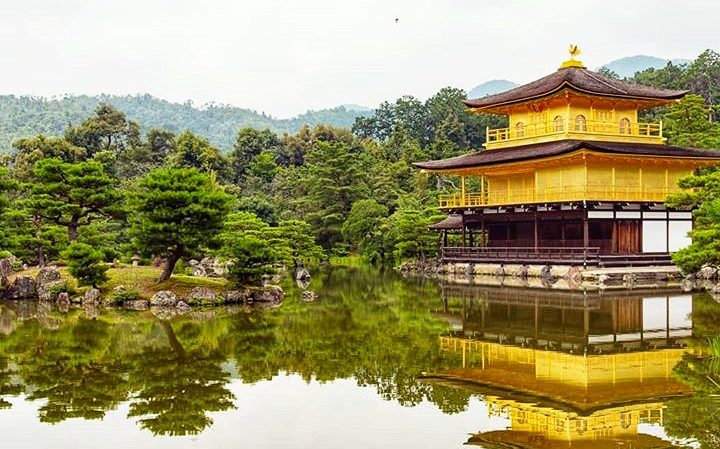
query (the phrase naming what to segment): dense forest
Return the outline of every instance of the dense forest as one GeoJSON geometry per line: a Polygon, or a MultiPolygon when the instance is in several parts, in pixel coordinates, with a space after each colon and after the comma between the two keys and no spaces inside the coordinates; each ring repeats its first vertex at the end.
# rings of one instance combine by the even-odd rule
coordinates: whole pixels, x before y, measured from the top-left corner
{"type": "MultiPolygon", "coordinates": [[[[303,265],[316,263],[332,255],[359,253],[371,262],[394,264],[404,260],[432,258],[437,249],[437,236],[426,227],[438,218],[436,193],[455,190],[459,184],[452,177],[428,176],[412,168],[413,161],[450,157],[481,148],[486,128],[504,127],[505,117],[466,113],[463,90],[447,87],[424,102],[409,96],[381,104],[371,115],[356,118],[350,130],[321,124],[281,135],[269,129],[240,128],[230,151],[223,151],[198,132],[155,128],[129,119],[124,112],[108,104],[100,104],[89,117],[64,129],[62,137],[38,136],[16,140],[0,174],[2,231],[0,247],[29,265],[43,265],[54,260],[64,260],[90,285],[103,282],[103,273],[87,269],[113,259],[128,260],[134,254],[165,259],[164,279],[171,275],[178,261],[212,255],[240,261],[234,277],[244,281],[256,279],[272,264],[303,265]]],[[[657,86],[692,90],[692,94],[673,106],[649,111],[647,119],[663,119],[670,144],[720,148],[720,125],[716,124],[720,101],[720,55],[708,50],[690,64],[638,72],[630,81],[657,86]]],[[[683,197],[676,202],[700,201],[695,197],[683,197]]],[[[699,217],[698,224],[716,222],[699,217]]]]}
{"type": "Polygon", "coordinates": [[[322,124],[350,128],[356,117],[368,114],[367,110],[351,105],[316,111],[309,111],[291,119],[277,119],[261,112],[220,104],[193,105],[190,101],[182,104],[169,102],[146,94],[131,96],[103,95],[93,96],[81,95],[47,99],[37,97],[6,95],[0,95],[0,153],[11,152],[11,144],[14,140],[39,134],[51,136],[62,136],[69,123],[79,123],[92,114],[99,104],[110,104],[125,113],[129,119],[137,122],[148,128],[161,128],[177,133],[187,130],[203,135],[214,145],[223,149],[231,148],[238,129],[242,127],[269,129],[278,133],[295,133],[305,125],[312,126],[322,124]]]}

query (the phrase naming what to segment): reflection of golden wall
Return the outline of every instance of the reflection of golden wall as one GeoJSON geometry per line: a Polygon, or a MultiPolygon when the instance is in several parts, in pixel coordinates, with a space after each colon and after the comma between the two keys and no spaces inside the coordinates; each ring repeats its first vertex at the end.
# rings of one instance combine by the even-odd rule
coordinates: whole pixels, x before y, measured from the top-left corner
{"type": "Polygon", "coordinates": [[[539,380],[557,382],[578,387],[584,387],[653,380],[670,379],[673,367],[678,363],[686,350],[682,349],[667,349],[637,352],[600,355],[580,355],[512,346],[453,337],[440,337],[440,349],[463,354],[463,367],[485,368],[500,365],[504,368],[523,373],[534,372],[535,378],[539,380]]]}
{"type": "Polygon", "coordinates": [[[539,434],[550,440],[572,441],[609,439],[614,437],[635,436],[638,432],[638,423],[652,423],[662,424],[664,404],[657,402],[651,403],[630,405],[599,410],[587,416],[581,416],[573,412],[568,412],[551,408],[517,402],[512,400],[505,400],[492,396],[486,396],[490,415],[509,415],[512,430],[539,434]]]}

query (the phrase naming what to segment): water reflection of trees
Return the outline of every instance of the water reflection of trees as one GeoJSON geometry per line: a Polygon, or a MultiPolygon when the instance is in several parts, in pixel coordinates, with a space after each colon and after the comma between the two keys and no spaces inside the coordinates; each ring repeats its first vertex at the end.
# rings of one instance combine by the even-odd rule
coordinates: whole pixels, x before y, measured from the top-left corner
{"type": "Polygon", "coordinates": [[[697,339],[697,352],[685,354],[682,360],[672,371],[678,378],[693,388],[695,395],[689,398],[667,403],[665,428],[669,435],[679,438],[697,440],[702,449],[720,448],[720,305],[705,295],[694,303],[693,318],[695,325],[694,333],[697,339]]]}
{"type": "MultiPolygon", "coordinates": [[[[156,434],[181,435],[198,433],[213,423],[208,412],[227,410],[233,406],[234,397],[227,387],[233,371],[245,382],[256,382],[286,372],[322,382],[353,377],[360,386],[373,386],[383,398],[411,406],[428,399],[447,412],[462,411],[468,404],[468,395],[453,389],[429,385],[416,379],[421,372],[440,368],[449,362],[437,346],[437,338],[447,327],[426,313],[438,300],[436,288],[378,276],[373,270],[336,270],[313,281],[313,288],[322,295],[319,302],[306,303],[291,295],[281,308],[268,311],[244,311],[233,313],[214,310],[163,321],[148,315],[105,310],[97,319],[85,319],[81,310],[66,314],[44,310],[42,319],[26,309],[13,319],[12,330],[0,340],[0,353],[8,356],[0,367],[0,397],[25,391],[31,399],[45,399],[38,418],[46,423],[79,417],[93,419],[100,418],[123,402],[130,402],[129,418],[137,418],[140,426],[156,434]],[[12,364],[18,365],[17,376],[22,385],[10,383],[12,364]]],[[[241,407],[242,397],[234,401],[241,407]]]]}

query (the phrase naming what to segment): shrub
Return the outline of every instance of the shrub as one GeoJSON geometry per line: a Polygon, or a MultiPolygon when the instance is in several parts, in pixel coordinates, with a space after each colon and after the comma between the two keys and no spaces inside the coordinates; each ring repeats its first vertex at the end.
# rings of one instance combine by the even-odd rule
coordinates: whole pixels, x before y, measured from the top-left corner
{"type": "Polygon", "coordinates": [[[64,251],[63,256],[66,259],[71,275],[76,278],[80,286],[92,286],[96,288],[100,285],[108,280],[106,272],[108,268],[103,262],[103,256],[102,252],[95,250],[92,246],[82,243],[74,242],[64,251]]]}

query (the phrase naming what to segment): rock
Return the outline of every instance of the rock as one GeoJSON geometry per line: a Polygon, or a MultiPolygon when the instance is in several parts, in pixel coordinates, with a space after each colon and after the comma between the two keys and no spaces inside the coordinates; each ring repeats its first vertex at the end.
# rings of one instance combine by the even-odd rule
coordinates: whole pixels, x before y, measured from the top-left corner
{"type": "Polygon", "coordinates": [[[2,258],[4,259],[0,259],[0,275],[4,276],[8,276],[9,275],[13,272],[13,268],[14,260],[10,258],[2,258]]]}
{"type": "Polygon", "coordinates": [[[248,289],[249,293],[248,296],[248,300],[254,302],[267,302],[278,303],[282,301],[284,297],[284,293],[281,287],[276,285],[268,285],[261,288],[252,288],[248,289]]]}
{"type": "Polygon", "coordinates": [[[132,300],[123,302],[123,308],[127,310],[140,311],[147,310],[149,307],[149,302],[146,300],[132,300]]]}
{"type": "Polygon", "coordinates": [[[178,300],[175,294],[171,291],[159,291],[153,295],[149,302],[149,305],[155,307],[176,307],[178,300]]]}
{"type": "Polygon", "coordinates": [[[581,286],[582,282],[582,276],[581,272],[577,266],[571,266],[568,270],[564,277],[567,282],[569,287],[573,288],[577,288],[581,286]]]}
{"type": "Polygon", "coordinates": [[[96,302],[84,302],[82,306],[87,318],[90,319],[96,319],[99,315],[99,310],[96,302]]]}
{"type": "Polygon", "coordinates": [[[521,265],[517,272],[517,275],[520,279],[527,280],[528,276],[529,267],[526,265],[521,265]]]}
{"type": "Polygon", "coordinates": [[[310,274],[308,270],[304,268],[300,268],[296,273],[296,277],[295,275],[296,280],[308,280],[311,278],[310,274]]]}
{"type": "Polygon", "coordinates": [[[600,274],[597,279],[598,284],[600,288],[604,288],[607,287],[607,284],[610,279],[610,277],[606,274],[600,274]]]}
{"type": "Polygon", "coordinates": [[[245,291],[235,290],[231,290],[222,292],[222,297],[224,301],[223,302],[228,304],[241,303],[245,302],[247,297],[245,291]]]}
{"type": "Polygon", "coordinates": [[[720,303],[720,285],[716,284],[709,289],[710,296],[715,300],[715,301],[720,303]]]}
{"type": "Polygon", "coordinates": [[[36,280],[36,289],[39,300],[48,301],[54,300],[56,295],[51,292],[52,287],[62,284],[60,272],[56,266],[47,266],[39,270],[36,280]]]}
{"type": "Polygon", "coordinates": [[[60,292],[57,297],[57,303],[60,305],[68,305],[69,307],[70,302],[69,295],[67,292],[60,292]]]}
{"type": "Polygon", "coordinates": [[[35,280],[30,276],[24,275],[20,275],[15,278],[10,286],[5,293],[5,298],[15,300],[34,299],[37,297],[36,284],[35,280]]]}
{"type": "Polygon", "coordinates": [[[717,279],[718,275],[717,269],[711,266],[704,266],[698,271],[697,276],[698,278],[706,280],[713,280],[717,279]]]}
{"type": "Polygon", "coordinates": [[[178,312],[176,308],[161,307],[151,306],[150,309],[151,313],[156,317],[162,320],[169,320],[177,316],[178,312]]]}
{"type": "Polygon", "coordinates": [[[656,272],[655,275],[655,280],[658,282],[668,282],[670,279],[668,273],[662,272],[656,272]]]}
{"type": "Polygon", "coordinates": [[[540,273],[540,277],[543,279],[548,280],[552,278],[552,269],[550,265],[544,265],[541,270],[540,273]]]}
{"type": "Polygon", "coordinates": [[[307,290],[303,291],[301,295],[303,300],[307,302],[311,302],[315,301],[318,297],[317,293],[307,290]]]}
{"type": "Polygon", "coordinates": [[[176,309],[182,312],[185,312],[191,310],[191,306],[190,306],[185,302],[181,300],[177,302],[176,309]]]}
{"type": "Polygon", "coordinates": [[[206,268],[201,265],[196,265],[191,267],[191,275],[197,277],[206,277],[207,275],[206,268]]]}
{"type": "Polygon", "coordinates": [[[221,304],[223,301],[223,297],[214,290],[207,287],[197,286],[192,289],[188,295],[186,299],[188,304],[195,305],[212,305],[221,304]]]}
{"type": "Polygon", "coordinates": [[[39,300],[44,301],[55,301],[60,293],[67,288],[65,281],[59,280],[48,282],[37,286],[37,295],[39,300]]]}
{"type": "Polygon", "coordinates": [[[637,280],[634,274],[630,273],[626,273],[628,274],[624,274],[622,280],[624,285],[625,285],[629,288],[633,288],[636,283],[637,280]]]}
{"type": "Polygon", "coordinates": [[[303,290],[307,289],[310,284],[310,280],[308,279],[298,279],[297,278],[296,283],[301,290],[303,290]]]}
{"type": "Polygon", "coordinates": [[[505,269],[503,265],[501,265],[495,269],[494,274],[497,277],[504,277],[506,273],[505,274],[505,269]]]}
{"type": "Polygon", "coordinates": [[[2,292],[6,290],[10,287],[10,283],[6,275],[0,275],[0,292],[2,292]]]}
{"type": "Polygon", "coordinates": [[[199,266],[197,265],[201,264],[197,261],[198,260],[192,259],[188,262],[191,267],[199,266]]]}
{"type": "MultiPolygon", "coordinates": [[[[466,268],[465,273],[465,274],[470,275],[476,274],[475,273],[475,264],[471,263],[469,263],[466,268]]],[[[500,268],[503,268],[503,275],[505,274],[504,269],[503,267],[500,268]]]]}
{"type": "Polygon", "coordinates": [[[100,291],[95,288],[91,288],[86,291],[84,296],[83,299],[83,304],[95,304],[99,302],[100,298],[100,291]]]}

